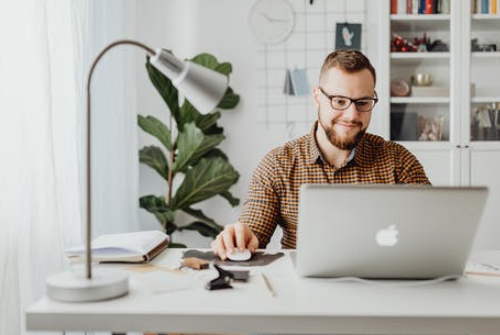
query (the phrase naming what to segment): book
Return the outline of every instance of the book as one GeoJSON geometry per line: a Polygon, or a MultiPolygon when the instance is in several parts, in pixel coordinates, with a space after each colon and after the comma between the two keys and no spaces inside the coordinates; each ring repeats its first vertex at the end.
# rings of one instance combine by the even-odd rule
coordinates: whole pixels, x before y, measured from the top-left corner
{"type": "Polygon", "coordinates": [[[398,0],[391,0],[391,14],[397,14],[398,12],[398,0]]]}
{"type": "Polygon", "coordinates": [[[482,276],[499,277],[500,279],[500,265],[498,264],[480,263],[475,262],[471,262],[467,264],[465,272],[467,275],[482,276]]]}
{"type": "MultiPolygon", "coordinates": [[[[160,231],[154,230],[149,231],[143,231],[127,233],[102,235],[92,240],[91,244],[92,260],[100,262],[114,262],[137,263],[143,263],[148,262],[162,252],[168,245],[170,240],[169,236],[160,231]]],[[[65,255],[75,262],[83,261],[85,257],[85,246],[81,245],[65,249],[65,255]]]]}

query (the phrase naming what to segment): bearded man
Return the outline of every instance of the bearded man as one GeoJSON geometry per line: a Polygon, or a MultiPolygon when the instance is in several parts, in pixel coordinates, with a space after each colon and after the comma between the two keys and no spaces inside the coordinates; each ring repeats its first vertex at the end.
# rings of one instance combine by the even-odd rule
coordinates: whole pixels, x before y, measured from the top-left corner
{"type": "MultiPolygon", "coordinates": [[[[376,73],[368,58],[358,50],[338,50],[327,56],[320,70],[319,85],[313,89],[313,98],[317,110],[318,118],[309,133],[270,151],[262,160],[252,176],[248,195],[237,223],[227,225],[212,243],[212,248],[215,254],[224,259],[237,248],[241,250],[246,248],[253,252],[258,248],[265,248],[278,225],[283,229],[282,248],[295,248],[296,242],[299,194],[300,186],[305,183],[356,184],[364,183],[391,184],[430,184],[423,168],[415,156],[401,145],[366,132],[370,122],[373,109],[378,101],[375,89],[376,73]]],[[[353,210],[363,210],[353,203],[353,210]]],[[[332,216],[335,216],[335,209],[332,203],[332,216]]]]}

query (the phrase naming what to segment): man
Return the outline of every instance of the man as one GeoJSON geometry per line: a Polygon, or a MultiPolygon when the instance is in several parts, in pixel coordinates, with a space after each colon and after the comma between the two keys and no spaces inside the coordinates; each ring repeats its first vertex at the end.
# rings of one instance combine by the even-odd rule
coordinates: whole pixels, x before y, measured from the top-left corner
{"type": "Polygon", "coordinates": [[[313,97],[318,113],[318,119],[309,133],[269,152],[263,159],[255,171],[250,184],[249,193],[238,222],[227,226],[212,243],[212,250],[223,259],[236,248],[241,249],[247,248],[252,252],[267,245],[277,225],[281,226],[283,230],[282,247],[295,249],[298,211],[298,197],[300,185],[306,183],[339,183],[430,184],[420,163],[410,152],[400,145],[375,135],[366,133],[373,109],[378,100],[375,90],[376,76],[375,70],[366,56],[355,50],[338,50],[328,55],[320,71],[319,86],[313,89],[313,97]]]}

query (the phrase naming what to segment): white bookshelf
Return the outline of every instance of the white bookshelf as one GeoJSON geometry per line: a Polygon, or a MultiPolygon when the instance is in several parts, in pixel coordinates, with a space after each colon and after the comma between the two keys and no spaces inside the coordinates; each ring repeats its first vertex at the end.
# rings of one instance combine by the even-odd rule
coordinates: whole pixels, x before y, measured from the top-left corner
{"type": "Polygon", "coordinates": [[[500,247],[500,206],[500,113],[493,108],[500,103],[500,14],[475,14],[471,12],[472,0],[450,1],[450,15],[390,15],[390,0],[384,0],[380,15],[382,19],[380,42],[381,48],[380,53],[382,69],[379,82],[380,110],[388,111],[382,115],[386,137],[391,138],[391,110],[401,118],[401,113],[413,113],[411,120],[415,120],[414,114],[423,115],[444,114],[447,131],[446,137],[439,141],[398,141],[413,152],[421,162],[434,185],[455,185],[468,186],[487,185],[490,190],[488,203],[482,221],[482,229],[478,233],[476,245],[485,248],[500,247]],[[407,79],[413,72],[428,72],[441,79],[439,86],[449,85],[449,97],[390,97],[390,83],[392,78],[407,79]],[[420,36],[425,31],[428,37],[443,39],[449,45],[449,52],[433,53],[411,53],[391,52],[391,37],[396,34],[412,41],[412,36],[420,36]],[[478,44],[495,44],[498,51],[471,52],[471,39],[477,39],[478,44]],[[479,123],[481,118],[490,116],[491,126],[479,123]]]}

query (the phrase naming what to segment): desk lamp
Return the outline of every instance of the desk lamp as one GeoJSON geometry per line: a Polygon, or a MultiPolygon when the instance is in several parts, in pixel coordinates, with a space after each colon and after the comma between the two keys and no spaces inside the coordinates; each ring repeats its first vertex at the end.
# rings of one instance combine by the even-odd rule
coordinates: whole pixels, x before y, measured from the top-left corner
{"type": "Polygon", "coordinates": [[[92,218],[91,205],[91,91],[90,86],[93,73],[97,64],[107,51],[116,46],[125,44],[139,47],[143,49],[151,56],[149,60],[152,65],[172,81],[172,83],[191,104],[202,113],[206,113],[212,111],[222,99],[228,86],[228,78],[224,75],[189,61],[182,61],[166,50],[159,49],[155,51],[141,43],[130,40],[120,40],[106,46],[98,55],[93,62],[87,79],[87,133],[86,137],[87,155],[86,175],[87,179],[87,191],[86,198],[87,208],[85,249],[86,253],[85,273],[76,271],[63,272],[52,276],[47,279],[47,296],[53,300],[73,302],[96,301],[111,299],[128,294],[128,274],[114,270],[98,269],[92,273],[91,258],[91,222],[92,218]]]}

